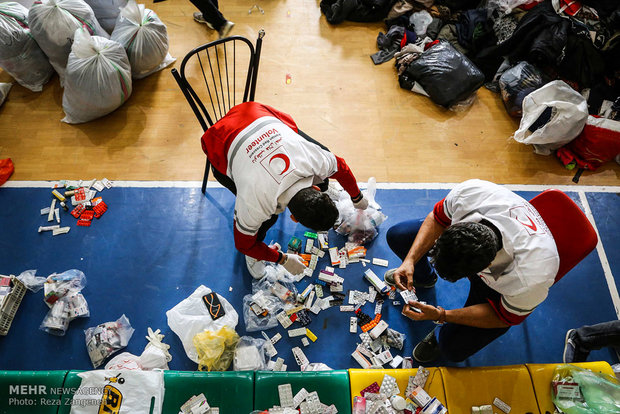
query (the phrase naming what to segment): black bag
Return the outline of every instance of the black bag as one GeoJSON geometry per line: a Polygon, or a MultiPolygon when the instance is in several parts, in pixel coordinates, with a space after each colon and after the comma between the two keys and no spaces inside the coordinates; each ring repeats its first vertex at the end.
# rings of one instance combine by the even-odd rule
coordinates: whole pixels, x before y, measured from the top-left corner
{"type": "Polygon", "coordinates": [[[406,89],[411,89],[415,81],[419,83],[435,103],[447,108],[469,97],[483,84],[485,78],[482,72],[464,55],[453,48],[451,44],[445,41],[441,41],[427,50],[417,59],[413,61],[399,77],[399,85],[406,89]]]}

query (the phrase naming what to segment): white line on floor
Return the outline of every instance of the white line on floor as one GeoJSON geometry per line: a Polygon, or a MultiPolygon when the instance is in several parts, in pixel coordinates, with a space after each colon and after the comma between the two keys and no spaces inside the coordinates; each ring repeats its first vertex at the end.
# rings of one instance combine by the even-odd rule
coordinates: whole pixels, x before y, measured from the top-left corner
{"type": "Polygon", "coordinates": [[[585,192],[579,192],[580,201],[584,209],[584,213],[590,221],[598,237],[598,242],[596,248],[604,273],[608,287],[617,316],[620,320],[620,298],[610,266],[597,228],[596,223],[588,202],[585,192]]]}
{"type": "MultiPolygon", "coordinates": [[[[602,186],[560,185],[532,185],[506,184],[505,187],[513,191],[535,191],[539,192],[547,189],[554,188],[566,192],[585,192],[620,193],[620,186],[602,186]]],[[[113,185],[117,187],[158,188],[201,188],[202,181],[113,181],[113,185]]],[[[451,189],[459,183],[377,183],[377,189],[399,189],[408,190],[412,189],[435,190],[451,189]]],[[[51,188],[59,181],[8,181],[2,186],[8,188],[51,188]]],[[[208,188],[223,188],[220,184],[211,180],[208,184],[208,188]]],[[[366,188],[367,183],[359,183],[360,188],[366,188]]]]}

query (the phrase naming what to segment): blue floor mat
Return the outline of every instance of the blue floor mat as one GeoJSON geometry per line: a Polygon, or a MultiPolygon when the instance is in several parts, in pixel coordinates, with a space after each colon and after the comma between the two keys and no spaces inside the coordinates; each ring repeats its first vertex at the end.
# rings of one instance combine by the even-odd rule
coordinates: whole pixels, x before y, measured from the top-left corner
{"type": "MultiPolygon", "coordinates": [[[[89,227],[77,227],[73,217],[62,211],[62,224],[71,226],[70,233],[54,237],[49,233],[36,233],[39,226],[48,224],[40,209],[50,204],[50,190],[39,188],[0,188],[0,274],[18,274],[27,269],[36,269],[40,277],[74,268],[85,272],[87,285],[83,292],[90,306],[90,317],[73,320],[65,337],[55,337],[38,329],[48,310],[42,292],[26,294],[8,335],[0,338],[0,352],[3,369],[20,370],[41,369],[91,369],[84,338],[84,329],[127,315],[136,331],[125,351],[140,355],[146,343],[147,327],[160,328],[171,346],[171,369],[196,370],[196,365],[185,356],[180,339],[168,328],[165,312],[192,293],[201,284],[211,288],[230,301],[240,315],[237,333],[246,335],[242,314],[242,297],[251,291],[251,277],[246,270],[244,257],[234,249],[232,226],[233,197],[226,189],[210,188],[206,197],[196,188],[129,188],[115,187],[100,193],[110,209],[89,227]]],[[[549,297],[522,325],[511,328],[509,332],[463,363],[453,364],[438,359],[433,365],[476,366],[560,362],[566,330],[583,325],[617,319],[598,255],[594,252],[551,289],[549,297]]],[[[309,327],[319,338],[304,349],[299,338],[290,338],[280,326],[267,331],[270,336],[280,331],[284,338],[275,346],[291,370],[298,370],[290,349],[300,345],[311,362],[322,362],[335,369],[358,367],[350,355],[360,337],[349,333],[349,314],[334,307],[315,315],[309,327]]],[[[449,190],[377,190],[377,200],[389,218],[381,227],[378,237],[368,246],[368,257],[388,259],[392,268],[400,263],[387,246],[385,232],[389,226],[407,219],[426,216],[436,202],[445,196],[449,190]]],[[[612,270],[616,275],[620,272],[619,199],[617,195],[588,193],[588,197],[612,270]]],[[[400,315],[401,307],[385,301],[382,317],[394,328],[407,336],[401,356],[410,356],[413,347],[433,326],[431,322],[413,323],[400,315]]],[[[467,297],[468,281],[453,284],[440,280],[435,288],[417,292],[422,300],[449,308],[461,307],[467,297]]],[[[292,235],[302,238],[306,229],[290,220],[284,213],[265,238],[285,244],[292,235]]],[[[368,290],[361,263],[336,272],[345,278],[345,289],[368,290]]],[[[616,355],[609,349],[592,352],[590,359],[617,363],[616,355]]],[[[344,246],[344,239],[330,231],[330,245],[344,246]]],[[[362,310],[373,315],[374,304],[367,304],[362,310]]],[[[297,287],[302,290],[310,281],[306,277],[297,287]]],[[[370,266],[380,276],[386,268],[370,266]]],[[[327,256],[319,262],[320,269],[328,264],[327,256]]],[[[528,200],[535,192],[519,193],[528,200]]],[[[573,199],[578,200],[577,193],[570,193],[573,199]]],[[[250,336],[260,337],[259,331],[250,336]]]]}

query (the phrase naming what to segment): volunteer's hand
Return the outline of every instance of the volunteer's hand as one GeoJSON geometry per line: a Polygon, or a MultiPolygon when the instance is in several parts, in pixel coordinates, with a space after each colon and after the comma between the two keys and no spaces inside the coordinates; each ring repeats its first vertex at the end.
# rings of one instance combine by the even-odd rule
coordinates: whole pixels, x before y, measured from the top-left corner
{"type": "Polygon", "coordinates": [[[413,282],[414,264],[406,260],[397,268],[394,274],[394,278],[395,282],[397,288],[401,290],[413,290],[415,293],[415,289],[413,286],[413,282]]]}
{"type": "Polygon", "coordinates": [[[436,321],[440,318],[441,313],[440,309],[434,306],[413,301],[408,302],[410,303],[404,305],[402,312],[403,315],[415,321],[420,321],[429,320],[436,321]],[[421,313],[414,311],[412,307],[419,309],[421,313]]]}
{"type": "Polygon", "coordinates": [[[353,202],[353,204],[356,209],[365,210],[366,210],[369,204],[367,199],[366,198],[362,196],[362,198],[356,202],[353,202]]]}
{"type": "Polygon", "coordinates": [[[287,271],[292,274],[295,275],[302,273],[306,267],[301,256],[294,254],[284,254],[285,258],[282,264],[287,271]]]}

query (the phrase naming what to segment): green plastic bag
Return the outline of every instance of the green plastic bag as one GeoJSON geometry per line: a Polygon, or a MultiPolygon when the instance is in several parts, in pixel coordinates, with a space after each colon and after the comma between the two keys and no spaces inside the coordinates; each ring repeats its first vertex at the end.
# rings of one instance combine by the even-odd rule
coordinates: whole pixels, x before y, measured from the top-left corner
{"type": "Polygon", "coordinates": [[[551,386],[552,400],[556,407],[566,414],[620,414],[620,382],[617,378],[601,373],[596,373],[570,364],[562,364],[555,368],[551,386]]]}

